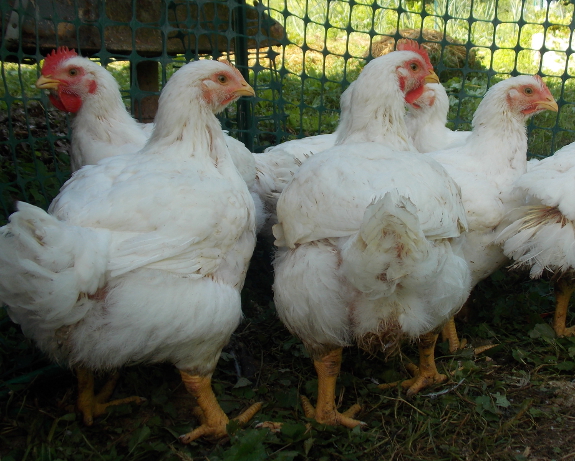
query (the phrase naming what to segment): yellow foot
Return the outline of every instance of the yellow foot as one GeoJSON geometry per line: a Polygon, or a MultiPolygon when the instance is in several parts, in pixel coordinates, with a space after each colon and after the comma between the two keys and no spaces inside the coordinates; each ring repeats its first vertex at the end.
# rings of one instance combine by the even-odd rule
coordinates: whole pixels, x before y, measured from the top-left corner
{"type": "Polygon", "coordinates": [[[438,373],[436,369],[428,373],[422,373],[416,365],[412,364],[407,364],[406,366],[407,370],[414,376],[407,380],[388,383],[378,385],[378,388],[383,390],[396,387],[400,385],[405,389],[407,389],[407,395],[411,397],[421,391],[421,390],[434,384],[438,384],[443,382],[447,379],[446,375],[438,373]]]}
{"type": "MultiPolygon", "coordinates": [[[[200,417],[201,425],[188,433],[180,436],[180,442],[187,444],[201,437],[204,437],[210,439],[218,439],[227,436],[227,432],[226,427],[229,422],[228,417],[220,418],[216,421],[209,421],[210,418],[206,418],[203,414],[200,417]]],[[[237,421],[241,425],[245,425],[262,407],[262,402],[259,402],[252,405],[237,417],[232,419],[232,421],[237,421]]]]}
{"type": "Polygon", "coordinates": [[[573,327],[565,328],[565,329],[563,333],[563,336],[569,337],[571,336],[575,336],[575,326],[571,326],[573,327]]]}
{"type": "Polygon", "coordinates": [[[575,289],[575,284],[568,278],[561,278],[554,283],[554,287],[556,302],[556,306],[554,316],[553,327],[558,337],[567,336],[575,336],[575,327],[566,328],[566,323],[569,306],[569,301],[575,289]]]}
{"type": "Polygon", "coordinates": [[[478,355],[486,351],[498,346],[498,344],[489,344],[491,345],[487,345],[476,347],[474,350],[474,354],[477,355],[478,355]]]}
{"type": "Polygon", "coordinates": [[[266,428],[270,430],[271,432],[276,433],[280,432],[283,425],[283,423],[281,422],[277,422],[268,421],[257,424],[255,427],[258,428],[256,429],[266,428]]]}
{"type": "Polygon", "coordinates": [[[554,327],[555,333],[558,337],[575,336],[575,327],[570,327],[568,328],[564,326],[554,327]]]}
{"type": "Polygon", "coordinates": [[[335,399],[336,382],[339,374],[342,358],[342,348],[336,348],[323,355],[314,359],[314,366],[316,370],[318,378],[318,395],[316,407],[314,408],[306,397],[301,397],[302,406],[306,417],[314,419],[320,424],[333,425],[340,425],[350,428],[366,424],[353,418],[362,408],[358,405],[354,405],[344,413],[339,413],[336,408],[335,399]]]}
{"type": "Polygon", "coordinates": [[[367,424],[363,422],[355,419],[353,419],[361,409],[360,404],[355,404],[343,413],[339,413],[335,408],[332,408],[321,411],[315,409],[307,397],[301,395],[301,402],[306,418],[315,419],[319,424],[332,425],[334,426],[339,425],[350,428],[353,428],[359,425],[364,426],[367,424]]]}
{"type": "MultiPolygon", "coordinates": [[[[444,382],[448,378],[438,372],[435,364],[434,353],[435,344],[438,334],[431,332],[420,336],[418,346],[420,358],[419,367],[409,363],[406,367],[414,377],[408,380],[401,382],[402,387],[407,389],[407,395],[411,397],[416,394],[424,388],[432,385],[444,382]]],[[[394,383],[379,385],[379,389],[386,389],[390,387],[395,387],[399,382],[394,383]]]]}
{"type": "Polygon", "coordinates": [[[424,371],[412,364],[408,369],[413,375],[413,378],[406,380],[401,383],[402,387],[407,390],[407,395],[410,397],[418,393],[423,389],[432,385],[441,383],[447,380],[446,375],[439,373],[436,369],[424,371]]]}
{"type": "Polygon", "coordinates": [[[147,400],[145,398],[134,396],[117,400],[107,401],[112,393],[119,377],[119,373],[114,373],[108,380],[98,394],[94,394],[94,379],[92,371],[82,368],[77,368],[77,374],[79,393],[77,403],[78,409],[82,415],[84,423],[88,426],[93,425],[93,419],[106,413],[108,407],[113,406],[121,405],[134,402],[138,404],[147,400]]]}
{"type": "Polygon", "coordinates": [[[449,344],[449,349],[450,353],[454,353],[459,350],[464,348],[467,343],[467,339],[459,339],[455,325],[454,318],[451,318],[444,326],[442,330],[442,340],[445,341],[447,340],[449,344]]]}
{"type": "MultiPolygon", "coordinates": [[[[193,411],[194,415],[200,420],[200,426],[188,433],[180,436],[180,441],[184,443],[189,443],[201,437],[212,439],[224,438],[227,434],[226,426],[230,421],[221,408],[215,396],[211,387],[211,374],[207,375],[193,375],[180,370],[182,380],[186,388],[196,399],[198,405],[193,411]]],[[[262,402],[258,402],[250,407],[239,416],[233,419],[241,425],[245,424],[262,408],[262,402]]]]}

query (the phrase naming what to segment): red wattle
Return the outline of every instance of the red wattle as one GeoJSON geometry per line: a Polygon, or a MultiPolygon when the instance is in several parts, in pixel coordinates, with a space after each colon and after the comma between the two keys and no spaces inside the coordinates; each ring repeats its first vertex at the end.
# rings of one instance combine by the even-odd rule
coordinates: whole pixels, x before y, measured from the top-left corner
{"type": "Polygon", "coordinates": [[[423,94],[424,90],[424,85],[421,85],[421,86],[406,93],[404,100],[409,104],[412,104],[423,94]]]}
{"type": "Polygon", "coordinates": [[[77,94],[69,92],[64,89],[64,90],[58,92],[60,100],[63,106],[65,111],[72,113],[75,113],[79,111],[82,105],[82,100],[77,94]]]}
{"type": "Polygon", "coordinates": [[[64,111],[66,111],[66,109],[59,98],[56,94],[50,93],[49,95],[49,99],[52,104],[59,110],[64,111]]]}
{"type": "Polygon", "coordinates": [[[538,105],[531,105],[526,108],[522,110],[521,109],[521,113],[525,115],[529,115],[539,111],[541,111],[541,109],[536,106],[538,105]]]}

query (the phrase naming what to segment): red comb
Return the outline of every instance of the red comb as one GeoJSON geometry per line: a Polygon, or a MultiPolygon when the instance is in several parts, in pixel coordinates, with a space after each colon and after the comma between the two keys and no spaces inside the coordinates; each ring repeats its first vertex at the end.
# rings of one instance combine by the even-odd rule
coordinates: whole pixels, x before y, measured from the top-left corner
{"type": "Polygon", "coordinates": [[[221,58],[217,60],[219,62],[227,65],[235,69],[236,67],[228,60],[224,58],[221,58]]]}
{"type": "Polygon", "coordinates": [[[537,75],[533,75],[534,79],[538,82],[543,91],[547,93],[551,96],[553,97],[551,92],[548,87],[543,80],[541,76],[536,74],[537,75]]]}
{"type": "Polygon", "coordinates": [[[396,49],[399,51],[410,51],[414,52],[418,54],[423,58],[427,65],[431,68],[433,67],[431,63],[427,52],[423,46],[419,45],[416,41],[408,39],[399,39],[396,44],[396,49]]]}
{"type": "Polygon", "coordinates": [[[78,56],[78,54],[72,49],[68,49],[68,47],[60,47],[50,52],[46,57],[41,71],[42,75],[51,75],[60,63],[70,58],[78,56]]]}

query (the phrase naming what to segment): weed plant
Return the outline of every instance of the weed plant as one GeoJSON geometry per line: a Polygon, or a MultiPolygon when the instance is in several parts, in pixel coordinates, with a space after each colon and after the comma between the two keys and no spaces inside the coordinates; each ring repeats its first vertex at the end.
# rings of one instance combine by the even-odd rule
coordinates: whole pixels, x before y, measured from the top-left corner
{"type": "Polygon", "coordinates": [[[447,383],[429,388],[410,400],[399,387],[380,391],[376,385],[408,377],[404,365],[417,357],[416,349],[406,343],[400,355],[387,361],[380,355],[371,356],[353,347],[345,350],[343,368],[338,387],[338,404],[344,409],[359,401],[364,406],[359,416],[368,426],[354,429],[322,427],[304,417],[299,401],[300,394],[316,400],[316,378],[311,361],[299,340],[291,336],[276,317],[270,289],[271,281],[267,243],[259,242],[242,297],[246,317],[221,357],[214,378],[214,388],[224,410],[232,416],[254,401],[264,401],[264,407],[247,429],[230,425],[230,439],[214,443],[202,440],[183,447],[176,438],[198,423],[191,417],[192,402],[173,366],[165,364],[124,368],[115,397],[140,395],[148,399],[144,404],[116,407],[90,427],[85,427],[73,410],[76,383],[70,371],[50,364],[5,316],[0,320],[0,356],[4,382],[0,389],[2,406],[0,425],[0,457],[3,461],[38,460],[185,460],[208,459],[212,461],[307,460],[553,460],[572,460],[575,437],[575,387],[572,381],[575,368],[575,338],[556,338],[548,323],[554,302],[546,282],[531,282],[521,274],[497,273],[474,291],[464,317],[458,320],[460,333],[470,344],[455,354],[448,353],[446,342],[438,345],[437,359],[440,370],[448,375],[447,383]],[[279,434],[256,428],[257,423],[267,421],[284,422],[279,434]],[[476,356],[473,347],[497,343],[495,348],[476,356]]]}

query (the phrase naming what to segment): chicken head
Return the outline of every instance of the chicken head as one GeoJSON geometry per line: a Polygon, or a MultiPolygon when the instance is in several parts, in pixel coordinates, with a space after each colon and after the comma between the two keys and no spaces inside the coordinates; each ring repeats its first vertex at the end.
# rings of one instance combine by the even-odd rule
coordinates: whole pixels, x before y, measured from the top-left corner
{"type": "Polygon", "coordinates": [[[539,75],[534,75],[532,81],[525,83],[520,83],[509,88],[507,92],[506,100],[512,112],[520,113],[528,117],[536,114],[545,110],[549,110],[557,112],[558,106],[548,88],[539,75]]]}
{"type": "Polygon", "coordinates": [[[242,96],[254,96],[255,92],[247,83],[239,71],[227,61],[221,61],[229,65],[229,69],[215,73],[202,82],[202,96],[206,102],[210,105],[214,113],[219,113],[229,104],[233,102],[242,96]]]}
{"type": "Polygon", "coordinates": [[[82,65],[81,59],[73,59],[78,57],[76,52],[65,47],[59,47],[47,56],[41,71],[41,76],[36,83],[36,87],[40,89],[47,89],[50,91],[49,98],[52,104],[60,110],[73,113],[78,112],[82,106],[82,102],[87,95],[96,93],[98,86],[97,82],[92,73],[82,65]]]}
{"type": "Polygon", "coordinates": [[[412,40],[398,40],[397,47],[397,51],[413,51],[420,56],[405,61],[397,68],[397,72],[400,88],[405,94],[405,101],[410,104],[421,96],[425,89],[424,83],[439,83],[439,78],[435,73],[426,51],[416,42],[412,40]]]}

